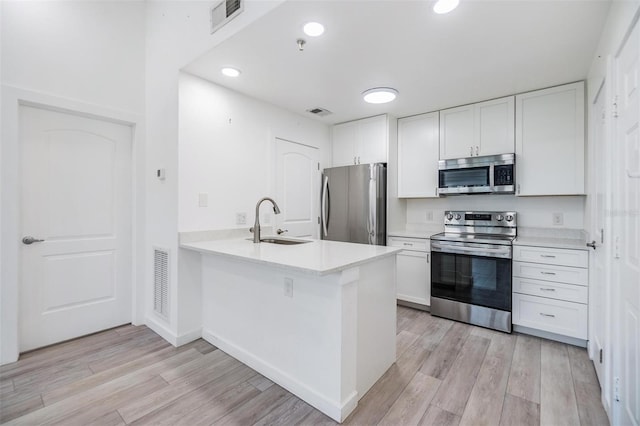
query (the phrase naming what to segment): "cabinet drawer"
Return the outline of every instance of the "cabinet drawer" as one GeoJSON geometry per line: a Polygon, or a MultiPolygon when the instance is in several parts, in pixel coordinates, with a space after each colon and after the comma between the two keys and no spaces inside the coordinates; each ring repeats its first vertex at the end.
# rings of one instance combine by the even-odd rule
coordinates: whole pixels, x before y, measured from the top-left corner
{"type": "Polygon", "coordinates": [[[588,267],[588,252],[582,250],[558,249],[542,247],[522,246],[514,245],[513,250],[513,260],[520,261],[538,263],[586,268],[588,267]]]}
{"type": "Polygon", "coordinates": [[[515,293],[513,295],[513,324],[550,332],[580,339],[587,339],[587,305],[583,304],[562,301],[515,293]]]}
{"type": "Polygon", "coordinates": [[[579,285],[565,284],[517,277],[513,277],[513,292],[554,299],[586,304],[588,301],[588,287],[579,285]]]}
{"type": "Polygon", "coordinates": [[[513,264],[513,277],[528,278],[540,280],[572,284],[586,286],[588,285],[588,269],[531,263],[514,261],[513,264]]]}
{"type": "Polygon", "coordinates": [[[430,240],[428,239],[413,238],[403,237],[395,237],[391,236],[387,238],[387,246],[396,247],[402,248],[408,250],[421,251],[426,252],[430,251],[430,245],[429,247],[430,240]]]}

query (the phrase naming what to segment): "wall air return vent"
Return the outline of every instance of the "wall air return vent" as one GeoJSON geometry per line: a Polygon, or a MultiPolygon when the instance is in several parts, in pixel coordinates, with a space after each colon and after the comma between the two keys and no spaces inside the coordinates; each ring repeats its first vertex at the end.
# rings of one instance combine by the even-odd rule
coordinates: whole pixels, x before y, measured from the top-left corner
{"type": "Polygon", "coordinates": [[[161,317],[165,319],[169,319],[168,298],[168,282],[169,278],[168,274],[169,258],[169,254],[167,250],[155,248],[154,251],[154,291],[153,295],[154,299],[154,311],[161,317]]]}
{"type": "Polygon", "coordinates": [[[245,0],[222,0],[211,7],[210,11],[211,27],[211,34],[212,34],[240,14],[243,10],[245,0]]]}
{"type": "Polygon", "coordinates": [[[319,116],[326,116],[332,114],[332,112],[326,109],[318,107],[314,108],[308,109],[306,111],[312,114],[319,116]]]}

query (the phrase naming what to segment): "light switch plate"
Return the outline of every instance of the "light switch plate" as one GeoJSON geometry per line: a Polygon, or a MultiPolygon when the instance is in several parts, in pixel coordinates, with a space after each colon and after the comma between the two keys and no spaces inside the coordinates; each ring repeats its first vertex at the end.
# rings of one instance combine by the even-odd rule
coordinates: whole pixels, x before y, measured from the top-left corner
{"type": "Polygon", "coordinates": [[[563,213],[559,212],[554,212],[556,213],[552,213],[552,223],[557,226],[559,225],[563,225],[563,213]]]}
{"type": "Polygon", "coordinates": [[[198,203],[199,207],[207,207],[208,205],[208,193],[199,193],[198,196],[198,203]]]}

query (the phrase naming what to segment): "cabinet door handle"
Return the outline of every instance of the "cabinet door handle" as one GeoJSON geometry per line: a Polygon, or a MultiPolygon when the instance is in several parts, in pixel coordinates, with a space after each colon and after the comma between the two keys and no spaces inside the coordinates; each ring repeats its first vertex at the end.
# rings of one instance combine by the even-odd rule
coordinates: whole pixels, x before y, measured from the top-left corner
{"type": "Polygon", "coordinates": [[[542,316],[548,317],[555,318],[555,315],[552,314],[540,313],[541,317],[542,316]]]}
{"type": "Polygon", "coordinates": [[[427,263],[430,263],[430,254],[428,253],[427,252],[426,257],[427,263]]]}
{"type": "Polygon", "coordinates": [[[541,274],[546,275],[556,275],[556,273],[552,272],[540,271],[541,274]]]}
{"type": "Polygon", "coordinates": [[[554,255],[547,255],[541,254],[540,256],[544,258],[556,258],[556,256],[554,255]]]}
{"type": "Polygon", "coordinates": [[[473,156],[473,146],[471,146],[470,149],[470,156],[473,156]]]}
{"type": "Polygon", "coordinates": [[[354,166],[356,163],[357,165],[356,161],[356,158],[358,157],[354,156],[353,161],[354,166]]]}
{"type": "Polygon", "coordinates": [[[548,291],[555,292],[556,290],[552,288],[540,288],[540,290],[544,291],[548,291]]]}
{"type": "Polygon", "coordinates": [[[521,191],[521,187],[520,184],[517,184],[517,192],[519,195],[521,191]]]}
{"type": "Polygon", "coordinates": [[[356,157],[358,158],[358,163],[356,164],[361,164],[360,160],[360,156],[356,157]]]}
{"type": "Polygon", "coordinates": [[[480,155],[479,154],[479,146],[476,146],[475,153],[476,151],[476,156],[480,155]]]}

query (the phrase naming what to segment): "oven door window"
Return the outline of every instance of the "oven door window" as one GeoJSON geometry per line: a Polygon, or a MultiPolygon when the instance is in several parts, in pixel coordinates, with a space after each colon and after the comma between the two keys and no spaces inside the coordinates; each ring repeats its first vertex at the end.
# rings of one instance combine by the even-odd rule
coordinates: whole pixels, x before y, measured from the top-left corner
{"type": "Polygon", "coordinates": [[[476,167],[472,168],[439,170],[439,187],[442,188],[470,187],[484,187],[490,185],[489,167],[476,167]]]}
{"type": "Polygon", "coordinates": [[[432,252],[431,289],[431,296],[507,311],[511,311],[512,281],[511,259],[506,259],[437,252],[432,252]]]}

